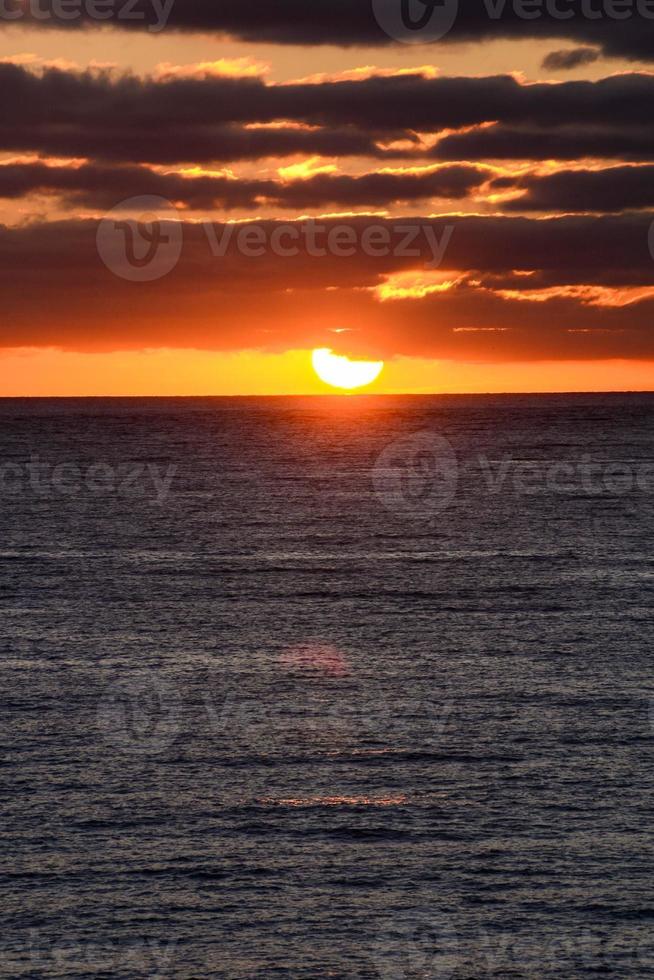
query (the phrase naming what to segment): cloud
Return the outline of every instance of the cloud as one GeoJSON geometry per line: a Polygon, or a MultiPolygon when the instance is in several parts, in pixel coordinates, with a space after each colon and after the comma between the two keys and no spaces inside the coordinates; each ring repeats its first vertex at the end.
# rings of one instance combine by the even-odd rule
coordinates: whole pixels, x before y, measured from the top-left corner
{"type": "MultiPolygon", "coordinates": [[[[261,257],[246,256],[236,247],[234,235],[223,257],[213,256],[203,227],[186,223],[183,228],[184,245],[179,265],[166,277],[150,283],[127,282],[113,275],[101,262],[95,245],[96,221],[74,221],[5,229],[0,234],[0,287],[4,299],[0,343],[6,347],[52,345],[79,350],[129,349],[184,345],[219,350],[254,348],[277,350],[327,345],[334,325],[351,327],[347,343],[388,356],[460,357],[494,360],[654,356],[654,302],[650,297],[653,265],[647,243],[652,214],[594,218],[583,216],[541,220],[518,217],[459,217],[440,269],[448,288],[413,289],[383,302],[379,294],[384,283],[413,281],[431,255],[422,236],[419,256],[366,254],[313,256],[305,249],[293,258],[267,250],[261,257]]],[[[428,224],[440,240],[447,221],[402,219],[402,227],[428,224]]],[[[371,218],[348,219],[359,241],[371,218]]],[[[260,223],[268,241],[279,222],[260,223]]],[[[374,224],[392,230],[400,223],[375,219],[374,224]]],[[[327,233],[344,221],[322,221],[327,233]]]]}
{"type": "Polygon", "coordinates": [[[496,125],[449,135],[440,140],[427,154],[431,158],[442,160],[553,160],[568,161],[586,158],[637,161],[654,159],[654,132],[651,126],[597,126],[580,124],[576,126],[541,128],[496,125]]]}
{"type": "Polygon", "coordinates": [[[0,64],[0,150],[98,158],[128,163],[145,162],[157,163],[226,161],[298,154],[327,156],[432,156],[442,159],[472,160],[489,157],[601,155],[643,159],[652,154],[654,141],[649,110],[654,98],[654,75],[636,73],[614,76],[595,82],[568,82],[556,84],[522,84],[511,76],[452,78],[402,74],[349,81],[271,85],[258,76],[235,77],[223,75],[141,77],[98,71],[83,73],[46,69],[36,73],[16,64],[0,64]],[[421,144],[417,133],[435,133],[450,132],[433,150],[421,144]],[[407,142],[402,150],[385,151],[382,147],[400,139],[407,142]]]}
{"type": "MultiPolygon", "coordinates": [[[[395,43],[378,23],[370,0],[314,0],[309,5],[303,0],[281,0],[263,4],[254,0],[187,0],[172,4],[167,20],[153,0],[141,0],[128,4],[123,0],[115,0],[111,25],[119,29],[142,31],[166,25],[166,29],[224,35],[254,43],[355,46],[387,46],[395,43]]],[[[569,40],[581,45],[598,47],[608,56],[647,61],[654,57],[654,20],[648,15],[649,7],[635,0],[620,8],[619,19],[611,5],[598,3],[588,16],[588,4],[577,0],[569,0],[562,17],[560,6],[543,4],[530,5],[528,18],[517,3],[493,3],[471,0],[458,4],[458,12],[451,30],[437,44],[478,43],[499,38],[569,40]]],[[[101,26],[106,23],[84,15],[93,5],[80,3],[77,8],[83,15],[69,20],[47,16],[50,6],[42,0],[38,9],[38,19],[18,21],[45,30],[52,28],[75,30],[101,26]]],[[[24,0],[8,0],[6,10],[26,16],[24,0]]]]}
{"type": "Polygon", "coordinates": [[[158,64],[153,74],[153,78],[158,81],[168,81],[181,78],[192,79],[202,79],[214,77],[226,77],[239,78],[264,76],[270,69],[270,64],[246,57],[232,59],[226,58],[217,59],[212,61],[181,65],[172,64],[168,62],[158,64]]]}
{"type": "Polygon", "coordinates": [[[601,52],[594,48],[581,47],[577,48],[554,51],[547,55],[543,61],[542,66],[545,70],[551,70],[555,71],[564,70],[573,70],[594,63],[599,60],[601,56],[601,52]]]}
{"type": "Polygon", "coordinates": [[[558,172],[544,176],[529,175],[521,178],[499,178],[492,183],[491,187],[498,190],[511,189],[522,191],[522,195],[503,204],[503,211],[542,211],[548,213],[555,211],[578,212],[620,212],[632,209],[654,209],[654,165],[639,166],[624,166],[593,170],[583,169],[558,172]]]}
{"type": "Polygon", "coordinates": [[[204,211],[271,208],[286,209],[296,214],[330,209],[395,208],[425,200],[445,200],[452,206],[467,199],[483,200],[483,194],[505,212],[542,212],[546,214],[584,212],[611,213],[654,208],[654,165],[565,169],[543,175],[538,173],[497,176],[497,169],[479,165],[456,164],[413,170],[383,170],[356,175],[339,174],[334,167],[303,170],[301,166],[280,169],[280,179],[237,178],[228,174],[207,174],[183,171],[164,172],[143,166],[110,166],[92,163],[56,165],[33,160],[0,164],[0,198],[17,199],[32,194],[52,194],[62,199],[71,208],[108,210],[137,195],[157,195],[185,208],[204,211]]]}
{"type": "Polygon", "coordinates": [[[105,166],[94,164],[75,166],[55,166],[37,162],[0,164],[0,198],[14,199],[35,193],[59,195],[67,199],[69,206],[111,209],[125,199],[140,195],[156,195],[193,209],[256,209],[264,204],[301,211],[336,206],[350,208],[381,207],[433,198],[463,199],[487,181],[493,172],[486,168],[463,165],[445,166],[423,172],[374,172],[356,176],[321,173],[294,181],[250,179],[204,175],[196,176],[179,173],[161,173],[142,166],[105,166]]]}

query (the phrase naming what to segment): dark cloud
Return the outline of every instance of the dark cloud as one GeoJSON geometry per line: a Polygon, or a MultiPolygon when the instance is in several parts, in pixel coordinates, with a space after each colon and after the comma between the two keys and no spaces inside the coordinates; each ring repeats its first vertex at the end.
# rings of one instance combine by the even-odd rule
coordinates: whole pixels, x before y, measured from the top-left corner
{"type": "Polygon", "coordinates": [[[450,135],[439,141],[429,153],[430,157],[441,160],[558,160],[571,161],[586,157],[634,161],[645,161],[654,159],[654,129],[643,126],[622,129],[617,125],[613,127],[594,127],[581,124],[577,126],[543,129],[497,125],[450,135]]]}
{"type": "Polygon", "coordinates": [[[348,208],[398,206],[405,203],[429,199],[461,200],[485,187],[492,193],[510,191],[520,195],[501,204],[504,212],[584,212],[617,213],[627,210],[654,208],[654,166],[621,166],[595,170],[586,169],[566,170],[543,176],[535,174],[494,178],[488,168],[462,164],[446,165],[433,172],[376,172],[355,176],[332,173],[321,173],[308,178],[289,181],[274,179],[250,179],[205,175],[195,176],[158,172],[142,166],[107,166],[92,163],[80,166],[47,166],[41,162],[0,164],[0,198],[17,199],[32,193],[53,194],[65,199],[69,205],[111,209],[123,200],[141,195],[156,195],[192,209],[257,209],[265,205],[288,209],[294,212],[338,206],[348,208]]]}
{"type": "Polygon", "coordinates": [[[371,173],[356,177],[323,174],[291,184],[273,196],[278,203],[288,207],[303,209],[334,204],[345,206],[384,206],[409,202],[429,198],[462,199],[489,179],[489,171],[466,165],[445,167],[433,173],[371,173]]]}
{"type": "Polygon", "coordinates": [[[599,60],[601,56],[601,52],[593,48],[581,47],[580,48],[568,49],[558,51],[554,51],[547,55],[543,61],[542,66],[545,70],[551,70],[555,71],[564,70],[573,70],[580,67],[594,63],[599,60]]]}
{"type": "MultiPolygon", "coordinates": [[[[452,28],[438,43],[481,42],[497,38],[570,40],[578,44],[599,47],[608,55],[630,59],[651,60],[654,54],[654,23],[651,5],[644,0],[635,0],[620,5],[604,0],[568,0],[565,4],[497,2],[489,0],[447,0],[453,11],[458,9],[452,28]]],[[[245,0],[185,0],[172,4],[166,29],[227,35],[255,43],[300,44],[304,45],[377,46],[393,44],[394,40],[380,27],[370,0],[314,0],[309,5],[303,0],[278,0],[268,3],[245,0]]],[[[124,0],[115,0],[110,23],[120,29],[144,30],[161,27],[164,19],[152,0],[137,0],[127,5],[124,0]]],[[[47,19],[47,11],[55,9],[54,1],[40,0],[38,18],[32,23],[42,29],[54,27],[72,29],[107,25],[102,20],[77,18],[67,9],[69,20],[47,19]]],[[[10,16],[13,8],[24,16],[25,5],[22,0],[9,0],[6,6],[10,16]]],[[[377,8],[382,5],[397,12],[398,0],[377,0],[377,8]]],[[[91,4],[78,5],[88,10],[91,4]]]]}
{"type": "Polygon", "coordinates": [[[33,163],[0,165],[0,198],[18,198],[34,192],[62,195],[72,204],[111,209],[123,199],[139,195],[156,195],[195,209],[234,208],[254,209],[265,203],[284,208],[305,209],[335,205],[349,207],[381,207],[429,198],[462,199],[488,180],[491,173],[487,169],[464,165],[445,166],[435,172],[419,173],[370,173],[359,176],[322,174],[296,181],[234,179],[220,176],[184,176],[174,173],[162,174],[145,167],[133,166],[112,167],[89,164],[77,167],[33,163]]]}
{"type": "Polygon", "coordinates": [[[542,211],[548,213],[555,211],[580,212],[621,212],[625,210],[654,208],[654,166],[636,166],[613,167],[601,170],[586,170],[564,171],[541,177],[530,176],[516,180],[509,178],[494,181],[492,187],[497,190],[514,188],[523,191],[523,195],[502,205],[505,211],[542,211]]]}
{"type": "MultiPolygon", "coordinates": [[[[654,357],[654,303],[645,297],[626,305],[598,305],[590,295],[561,288],[576,284],[605,287],[650,286],[654,264],[647,245],[651,215],[594,218],[577,217],[543,220],[468,217],[458,219],[441,269],[457,271],[458,284],[444,293],[381,302],[371,290],[391,274],[422,269],[429,252],[422,242],[422,257],[356,255],[313,257],[302,249],[295,259],[266,251],[260,258],[247,258],[232,244],[222,259],[211,254],[203,227],[184,225],[184,247],[179,265],[165,277],[150,283],[127,282],[113,275],[100,261],[95,244],[97,223],[78,221],[4,229],[0,234],[1,345],[7,346],[52,344],[70,349],[99,350],[181,345],[212,349],[262,348],[277,350],[323,344],[334,326],[353,326],[353,344],[391,354],[495,359],[626,357],[654,357]],[[557,291],[540,302],[526,301],[529,290],[555,287],[557,291]]],[[[370,218],[347,222],[359,234],[370,225],[370,218]]],[[[446,221],[427,223],[440,238],[446,221]]],[[[268,236],[280,223],[269,222],[261,225],[268,236]]],[[[391,230],[401,222],[374,222],[391,230]]],[[[404,218],[402,227],[422,223],[404,218]]],[[[323,222],[330,230],[344,222],[323,222]]]]}
{"type": "Polygon", "coordinates": [[[0,125],[0,149],[19,151],[32,151],[56,156],[91,157],[114,163],[145,162],[155,164],[233,162],[300,155],[388,157],[376,146],[375,137],[351,128],[346,130],[305,131],[291,128],[251,129],[234,126],[180,126],[176,128],[156,127],[148,131],[126,121],[120,131],[103,128],[99,119],[96,128],[45,124],[41,126],[13,126],[4,130],[0,125]]]}
{"type": "MultiPolygon", "coordinates": [[[[93,157],[124,162],[226,161],[304,153],[382,157],[387,154],[379,146],[402,138],[416,142],[416,131],[434,132],[497,123],[494,127],[450,135],[432,153],[442,159],[476,159],[492,157],[599,155],[641,159],[652,153],[651,110],[654,94],[654,76],[647,74],[618,75],[597,82],[521,85],[511,76],[468,78],[427,78],[417,74],[315,84],[267,85],[258,79],[176,78],[161,81],[95,73],[77,74],[50,69],[38,75],[14,65],[0,65],[0,149],[93,157]],[[280,121],[287,126],[261,128],[280,121]]],[[[406,149],[393,155],[411,155],[406,149]]]]}

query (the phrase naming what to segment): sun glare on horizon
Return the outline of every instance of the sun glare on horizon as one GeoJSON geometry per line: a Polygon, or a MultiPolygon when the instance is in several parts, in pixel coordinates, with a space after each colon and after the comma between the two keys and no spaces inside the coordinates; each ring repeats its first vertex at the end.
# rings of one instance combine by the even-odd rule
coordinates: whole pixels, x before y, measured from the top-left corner
{"type": "Polygon", "coordinates": [[[351,390],[370,385],[379,377],[384,367],[384,361],[375,361],[353,360],[346,356],[336,354],[329,348],[313,349],[312,356],[313,367],[320,380],[333,387],[346,390],[351,390]]]}

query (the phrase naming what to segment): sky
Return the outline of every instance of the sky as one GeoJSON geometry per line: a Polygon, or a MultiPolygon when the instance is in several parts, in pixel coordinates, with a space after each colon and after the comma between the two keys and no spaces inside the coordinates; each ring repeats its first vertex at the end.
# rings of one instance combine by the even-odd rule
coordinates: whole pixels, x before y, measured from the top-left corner
{"type": "Polygon", "coordinates": [[[371,393],[651,390],[654,362],[654,127],[654,5],[642,0],[549,0],[535,3],[447,0],[433,9],[418,0],[281,0],[266,4],[227,0],[137,0],[4,0],[0,14],[0,395],[304,394],[331,391],[310,366],[313,348],[386,363],[371,393]]]}

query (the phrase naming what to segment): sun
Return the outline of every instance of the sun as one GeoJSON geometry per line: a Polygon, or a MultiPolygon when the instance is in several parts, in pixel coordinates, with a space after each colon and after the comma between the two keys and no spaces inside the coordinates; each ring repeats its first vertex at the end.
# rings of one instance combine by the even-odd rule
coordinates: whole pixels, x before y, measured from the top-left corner
{"type": "Polygon", "coordinates": [[[320,379],[330,386],[350,390],[369,385],[379,377],[384,366],[384,361],[373,361],[352,360],[346,356],[336,355],[330,348],[313,349],[312,358],[313,368],[320,379]]]}

